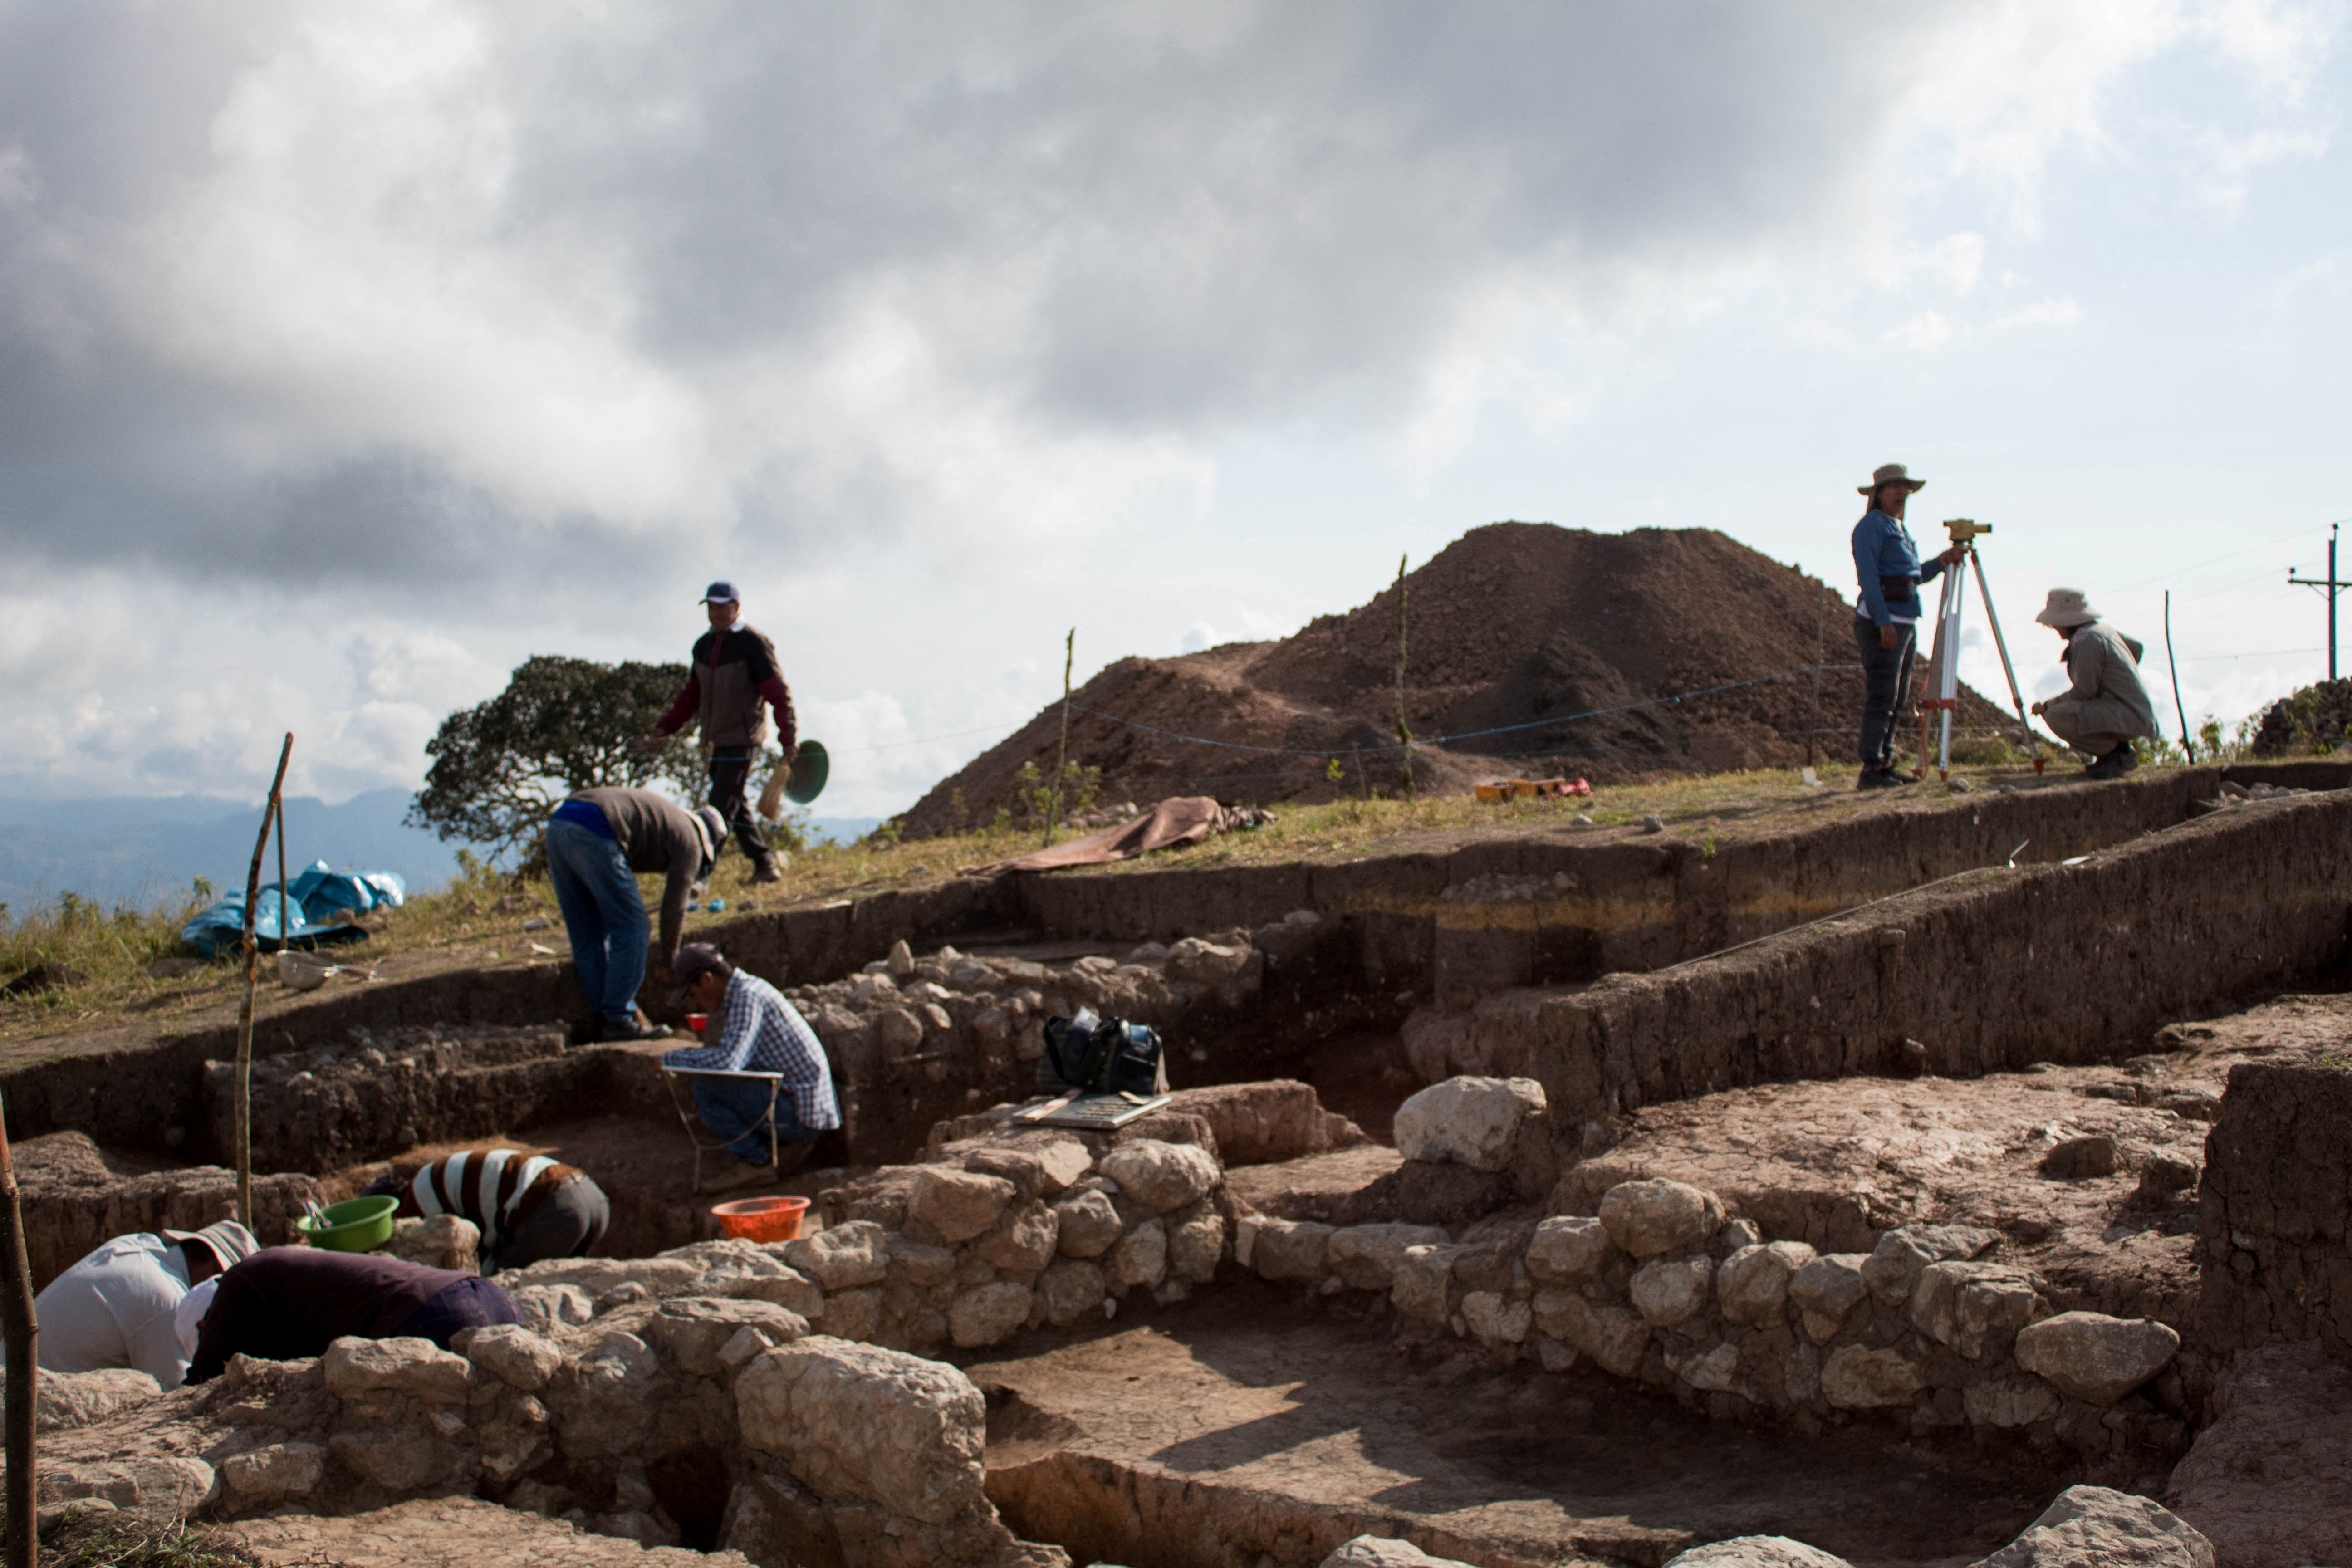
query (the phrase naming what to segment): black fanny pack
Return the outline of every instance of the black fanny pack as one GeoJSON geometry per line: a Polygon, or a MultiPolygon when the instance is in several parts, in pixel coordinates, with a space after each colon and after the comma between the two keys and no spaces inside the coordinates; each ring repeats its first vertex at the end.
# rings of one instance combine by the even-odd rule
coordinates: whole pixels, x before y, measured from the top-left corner
{"type": "Polygon", "coordinates": [[[1918,586],[1918,580],[1910,576],[1881,576],[1881,589],[1883,597],[1888,600],[1906,600],[1916,597],[1918,586]]]}

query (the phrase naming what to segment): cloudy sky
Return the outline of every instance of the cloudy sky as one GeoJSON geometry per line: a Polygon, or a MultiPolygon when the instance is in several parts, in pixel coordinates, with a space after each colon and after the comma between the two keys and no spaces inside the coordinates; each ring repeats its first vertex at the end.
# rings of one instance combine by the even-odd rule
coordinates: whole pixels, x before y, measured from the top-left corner
{"type": "Polygon", "coordinates": [[[1920,513],[1993,521],[1987,564],[2033,684],[2056,680],[2032,613],[2052,581],[2084,585],[2120,626],[2157,641],[2168,586],[2189,709],[2232,718],[2325,669],[2323,605],[2284,575],[2322,566],[2328,522],[2352,516],[2352,184],[2341,122],[2352,81],[2343,3],[1388,5],[1292,0],[1036,5],[0,3],[0,798],[200,792],[257,799],[283,729],[298,731],[294,787],[331,798],[421,778],[425,740],[528,654],[680,658],[708,577],[733,576],[783,656],[809,731],[835,749],[835,813],[894,811],[1058,690],[1062,630],[1076,625],[1079,667],[1292,631],[1482,522],[1511,516],[1599,529],[1707,524],[1843,583],[1854,485],[1887,459],[1930,478],[1920,513]]]}

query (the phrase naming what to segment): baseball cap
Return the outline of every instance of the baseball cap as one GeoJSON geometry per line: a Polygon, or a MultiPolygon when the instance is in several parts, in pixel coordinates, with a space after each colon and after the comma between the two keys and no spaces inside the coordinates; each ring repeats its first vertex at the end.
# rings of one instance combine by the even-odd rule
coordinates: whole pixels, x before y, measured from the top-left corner
{"type": "Polygon", "coordinates": [[[734,584],[730,581],[720,580],[710,583],[700,603],[736,603],[740,601],[734,584]]]}
{"type": "Polygon", "coordinates": [[[675,1008],[683,1003],[688,984],[705,973],[715,971],[726,962],[717,948],[709,943],[696,942],[680,945],[671,967],[675,984],[669,1005],[675,1008]]]}

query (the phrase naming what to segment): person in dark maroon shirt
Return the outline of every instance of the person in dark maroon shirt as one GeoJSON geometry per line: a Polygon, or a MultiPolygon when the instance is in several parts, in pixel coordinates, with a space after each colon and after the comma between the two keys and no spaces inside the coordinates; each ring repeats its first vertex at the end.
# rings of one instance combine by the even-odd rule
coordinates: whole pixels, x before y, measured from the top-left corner
{"type": "Polygon", "coordinates": [[[186,1381],[193,1385],[215,1377],[238,1352],[261,1360],[286,1361],[319,1356],[338,1338],[425,1338],[447,1350],[451,1337],[463,1329],[520,1321],[513,1302],[502,1288],[478,1277],[379,1256],[288,1247],[264,1249],[220,1274],[215,1294],[199,1326],[196,1350],[186,1381]]]}
{"type": "Polygon", "coordinates": [[[711,582],[704,597],[710,629],[692,645],[688,680],[642,744],[657,747],[690,721],[698,723],[709,757],[709,805],[719,811],[754,863],[754,882],[780,881],[782,873],[747,800],[747,782],[767,737],[767,708],[775,714],[777,742],[787,763],[796,752],[796,720],[772,640],[740,619],[740,600],[732,582],[711,582]]]}

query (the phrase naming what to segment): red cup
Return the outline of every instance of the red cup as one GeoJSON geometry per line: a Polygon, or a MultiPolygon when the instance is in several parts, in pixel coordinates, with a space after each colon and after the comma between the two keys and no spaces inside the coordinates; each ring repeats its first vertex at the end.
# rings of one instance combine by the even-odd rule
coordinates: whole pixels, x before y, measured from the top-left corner
{"type": "Polygon", "coordinates": [[[701,1013],[688,1013],[686,1017],[687,1026],[698,1036],[703,1035],[706,1031],[709,1019],[709,1015],[701,1013]]]}

